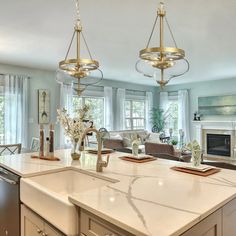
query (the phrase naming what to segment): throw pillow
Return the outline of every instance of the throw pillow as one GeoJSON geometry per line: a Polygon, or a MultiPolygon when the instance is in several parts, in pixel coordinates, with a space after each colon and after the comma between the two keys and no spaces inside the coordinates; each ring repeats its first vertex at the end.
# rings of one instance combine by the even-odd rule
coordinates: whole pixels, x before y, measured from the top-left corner
{"type": "Polygon", "coordinates": [[[123,139],[120,134],[110,134],[110,139],[115,140],[123,140],[123,139]]]}
{"type": "Polygon", "coordinates": [[[143,146],[148,139],[149,139],[150,135],[150,133],[146,134],[140,134],[138,135],[141,141],[141,143],[143,146]]]}
{"type": "Polygon", "coordinates": [[[132,140],[128,138],[124,137],[123,139],[124,147],[131,147],[132,145],[132,140]]]}

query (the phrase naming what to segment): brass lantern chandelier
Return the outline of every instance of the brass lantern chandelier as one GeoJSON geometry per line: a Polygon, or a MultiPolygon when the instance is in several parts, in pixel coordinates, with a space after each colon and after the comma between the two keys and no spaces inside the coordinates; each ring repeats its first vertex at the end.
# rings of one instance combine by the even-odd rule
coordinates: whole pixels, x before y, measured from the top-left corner
{"type": "Polygon", "coordinates": [[[59,68],[57,72],[56,80],[60,83],[67,84],[67,85],[72,84],[79,97],[83,92],[89,85],[93,85],[99,82],[103,79],[103,74],[99,67],[99,62],[93,59],[89,48],[84,35],[82,31],[82,27],[80,18],[79,1],[80,0],[76,0],[77,17],[72,38],[70,42],[69,47],[66,54],[65,59],[59,62],[59,68]],[[76,38],[76,58],[68,58],[75,36],[76,38]],[[89,57],[85,59],[81,57],[81,41],[83,42],[88,53],[89,57]]]}
{"type": "Polygon", "coordinates": [[[137,71],[147,77],[156,79],[157,83],[161,86],[161,88],[165,86],[170,80],[176,77],[183,75],[189,71],[189,62],[185,58],[185,50],[178,48],[166,16],[166,12],[164,8],[164,3],[161,2],[157,14],[146,48],[141,50],[139,54],[140,59],[136,63],[135,67],[137,71]],[[169,31],[175,47],[164,47],[164,22],[166,22],[167,27],[169,31]],[[152,39],[158,20],[158,17],[160,21],[159,28],[159,47],[150,47],[150,43],[152,39]]]}

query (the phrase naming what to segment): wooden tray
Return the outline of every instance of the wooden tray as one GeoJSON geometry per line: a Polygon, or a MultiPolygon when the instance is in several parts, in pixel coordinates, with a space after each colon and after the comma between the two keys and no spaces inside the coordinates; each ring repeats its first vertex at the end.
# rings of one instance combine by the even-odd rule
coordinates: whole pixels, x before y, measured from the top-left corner
{"type": "MultiPolygon", "coordinates": [[[[109,154],[114,152],[114,150],[110,149],[102,149],[101,152],[101,154],[109,154]]],[[[98,150],[94,149],[87,149],[89,150],[85,150],[89,153],[94,154],[98,154],[98,150]]]]}
{"type": "Polygon", "coordinates": [[[36,159],[46,160],[51,161],[60,161],[60,158],[53,156],[55,157],[42,156],[44,157],[35,156],[31,156],[31,158],[36,159]]]}
{"type": "Polygon", "coordinates": [[[218,168],[214,168],[206,171],[205,172],[193,170],[183,168],[175,166],[170,168],[170,169],[177,171],[178,171],[190,174],[201,176],[206,177],[213,174],[217,173],[221,171],[222,170],[218,168]]]}
{"type": "Polygon", "coordinates": [[[136,163],[143,163],[153,161],[158,159],[154,157],[148,157],[144,159],[140,159],[139,161],[139,159],[135,159],[131,157],[127,156],[123,156],[119,158],[126,161],[128,161],[136,163]]]}

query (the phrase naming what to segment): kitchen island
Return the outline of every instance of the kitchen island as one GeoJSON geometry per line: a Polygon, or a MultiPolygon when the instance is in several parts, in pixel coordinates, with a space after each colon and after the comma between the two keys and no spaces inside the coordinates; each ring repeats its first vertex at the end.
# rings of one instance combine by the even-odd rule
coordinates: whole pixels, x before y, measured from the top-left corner
{"type": "MultiPolygon", "coordinates": [[[[62,160],[57,162],[53,162],[30,158],[31,154],[25,154],[0,157],[0,166],[17,174],[22,177],[21,183],[27,182],[27,179],[39,175],[44,175],[65,170],[76,170],[96,176],[105,180],[114,180],[103,186],[78,193],[75,192],[68,196],[69,201],[82,210],[80,213],[95,216],[127,232],[127,235],[148,236],[187,235],[185,236],[216,235],[221,235],[225,236],[234,235],[234,224],[227,223],[236,219],[234,199],[236,198],[236,172],[231,170],[224,170],[208,177],[202,177],[175,171],[169,168],[182,163],[160,159],[154,161],[141,164],[133,163],[121,160],[122,153],[114,153],[110,155],[110,163],[103,173],[96,173],[95,169],[96,163],[96,155],[84,153],[81,157],[80,161],[72,161],[70,154],[70,150],[59,150],[54,154],[62,160]],[[208,234],[196,233],[194,227],[200,232],[198,228],[202,222],[202,228],[209,224],[209,230],[208,234]],[[233,209],[228,221],[224,217],[230,216],[226,214],[228,209],[233,209]]],[[[31,209],[43,217],[40,212],[32,207],[31,209]]],[[[57,227],[60,231],[65,233],[62,228],[57,227]]],[[[24,196],[23,192],[20,196],[24,196]]]]}

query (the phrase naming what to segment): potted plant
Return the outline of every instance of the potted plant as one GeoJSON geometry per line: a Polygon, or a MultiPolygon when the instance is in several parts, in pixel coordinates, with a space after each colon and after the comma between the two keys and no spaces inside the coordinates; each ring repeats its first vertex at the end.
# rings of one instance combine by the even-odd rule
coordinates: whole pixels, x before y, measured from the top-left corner
{"type": "Polygon", "coordinates": [[[174,139],[172,139],[171,142],[172,145],[175,146],[178,144],[178,141],[174,139]]]}
{"type": "Polygon", "coordinates": [[[165,127],[166,123],[165,121],[168,116],[168,109],[165,113],[164,110],[158,107],[153,107],[151,111],[151,121],[153,125],[152,130],[153,133],[159,133],[164,132],[165,127]]]}

